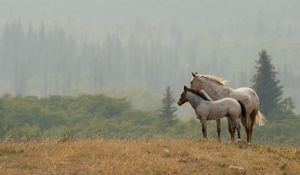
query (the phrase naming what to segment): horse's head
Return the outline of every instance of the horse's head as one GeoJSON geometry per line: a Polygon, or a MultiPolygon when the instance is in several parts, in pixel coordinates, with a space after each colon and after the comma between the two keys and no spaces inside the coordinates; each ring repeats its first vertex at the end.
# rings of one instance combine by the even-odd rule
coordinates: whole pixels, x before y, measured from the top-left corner
{"type": "Polygon", "coordinates": [[[187,97],[186,96],[187,92],[186,94],[187,90],[187,88],[185,85],[183,91],[181,94],[180,98],[177,103],[179,106],[180,106],[187,102],[187,97]]]}
{"type": "Polygon", "coordinates": [[[223,79],[219,77],[210,75],[202,75],[195,72],[192,72],[192,78],[190,82],[190,89],[191,89],[195,91],[199,92],[203,89],[206,90],[208,84],[212,85],[223,86],[226,84],[226,80],[223,79]]]}
{"type": "Polygon", "coordinates": [[[190,89],[192,89],[192,90],[200,92],[203,88],[203,80],[204,82],[203,76],[195,72],[192,72],[192,78],[190,82],[190,89]]]}

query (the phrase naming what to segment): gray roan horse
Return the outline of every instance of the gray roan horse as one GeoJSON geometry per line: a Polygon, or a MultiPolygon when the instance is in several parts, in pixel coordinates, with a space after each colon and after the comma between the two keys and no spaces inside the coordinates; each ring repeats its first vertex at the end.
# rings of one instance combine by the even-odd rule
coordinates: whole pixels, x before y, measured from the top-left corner
{"type": "Polygon", "coordinates": [[[189,102],[194,109],[198,119],[200,120],[202,127],[203,138],[207,138],[207,128],[206,124],[207,120],[213,120],[220,119],[224,117],[227,117],[230,124],[230,129],[229,129],[231,136],[231,140],[234,141],[235,136],[235,130],[237,130],[238,135],[238,139],[240,139],[240,118],[245,116],[246,113],[244,105],[238,101],[232,98],[224,98],[216,101],[212,101],[208,100],[204,94],[200,92],[196,92],[184,86],[184,91],[183,91],[179,100],[177,104],[180,106],[187,102],[189,102]]]}
{"type": "Polygon", "coordinates": [[[259,111],[259,99],[256,93],[253,89],[247,87],[243,87],[235,89],[229,87],[225,85],[225,81],[222,79],[214,76],[208,75],[201,75],[197,73],[192,73],[193,77],[190,83],[190,88],[196,91],[204,90],[211,98],[213,100],[218,100],[226,97],[230,97],[240,101],[241,103],[245,105],[246,111],[246,117],[241,119],[243,125],[244,125],[247,136],[247,143],[251,143],[253,128],[255,122],[261,126],[265,124],[265,119],[259,111]]]}

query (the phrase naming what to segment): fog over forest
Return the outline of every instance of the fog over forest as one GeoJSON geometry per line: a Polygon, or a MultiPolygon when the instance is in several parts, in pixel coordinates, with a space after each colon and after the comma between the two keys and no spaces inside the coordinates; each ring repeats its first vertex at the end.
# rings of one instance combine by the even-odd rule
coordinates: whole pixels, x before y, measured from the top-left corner
{"type": "Polygon", "coordinates": [[[257,0],[247,1],[233,0],[229,1],[215,0],[191,0],[187,1],[177,0],[150,1],[142,0],[33,0],[0,0],[0,93],[47,96],[53,94],[65,94],[73,91],[92,92],[102,88],[122,88],[126,87],[145,88],[155,92],[163,93],[168,84],[177,95],[185,84],[191,79],[190,71],[197,71],[201,73],[217,75],[227,79],[230,86],[236,87],[252,85],[251,80],[255,70],[255,62],[258,58],[258,52],[265,48],[270,55],[278,73],[278,77],[284,87],[284,95],[292,97],[296,104],[296,110],[300,110],[300,96],[298,91],[300,84],[300,25],[299,21],[300,11],[300,0],[294,0],[257,0]]]}

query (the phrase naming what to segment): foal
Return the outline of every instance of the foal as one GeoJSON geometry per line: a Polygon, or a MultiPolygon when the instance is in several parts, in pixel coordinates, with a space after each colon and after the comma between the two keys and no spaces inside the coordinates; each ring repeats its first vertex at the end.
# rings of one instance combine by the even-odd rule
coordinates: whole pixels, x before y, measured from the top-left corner
{"type": "Polygon", "coordinates": [[[177,104],[180,106],[187,102],[189,102],[194,109],[198,119],[200,120],[202,127],[203,138],[207,138],[207,125],[206,127],[207,120],[213,120],[220,119],[224,117],[228,117],[229,126],[229,130],[231,135],[231,140],[234,141],[235,135],[235,130],[237,130],[238,135],[238,139],[240,139],[240,116],[245,117],[246,111],[244,105],[238,101],[232,98],[225,98],[215,101],[208,101],[206,97],[203,93],[194,91],[184,86],[184,91],[183,91],[179,100],[177,104]]]}

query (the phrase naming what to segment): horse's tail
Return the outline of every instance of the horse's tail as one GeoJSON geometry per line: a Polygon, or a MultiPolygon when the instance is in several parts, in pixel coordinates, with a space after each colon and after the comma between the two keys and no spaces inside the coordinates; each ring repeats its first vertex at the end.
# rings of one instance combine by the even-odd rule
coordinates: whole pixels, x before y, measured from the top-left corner
{"type": "Polygon", "coordinates": [[[239,103],[241,107],[241,115],[242,117],[246,117],[246,110],[245,106],[241,101],[237,100],[239,103]]]}
{"type": "Polygon", "coordinates": [[[256,122],[259,126],[263,126],[266,122],[267,121],[263,114],[259,111],[258,110],[256,117],[256,122]]]}

